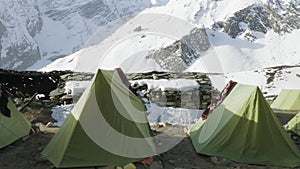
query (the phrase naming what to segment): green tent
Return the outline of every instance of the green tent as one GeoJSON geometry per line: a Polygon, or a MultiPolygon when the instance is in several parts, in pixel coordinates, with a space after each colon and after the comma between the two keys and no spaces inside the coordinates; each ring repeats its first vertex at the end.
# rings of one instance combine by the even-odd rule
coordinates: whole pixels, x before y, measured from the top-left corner
{"type": "Polygon", "coordinates": [[[300,110],[300,90],[291,90],[283,89],[276,99],[275,100],[271,106],[272,108],[286,110],[292,110],[290,111],[300,110]]]}
{"type": "Polygon", "coordinates": [[[155,152],[150,128],[146,116],[146,112],[144,104],[137,96],[132,93],[122,80],[118,71],[112,71],[98,70],[92,82],[91,86],[87,88],[62,126],[43,151],[42,154],[48,158],[56,167],[110,166],[123,166],[129,163],[137,161],[150,156],[155,152]]]}
{"type": "Polygon", "coordinates": [[[300,136],[300,112],[296,114],[287,124],[287,129],[291,131],[292,131],[300,136]]]}
{"type": "Polygon", "coordinates": [[[11,100],[9,98],[8,100],[7,107],[10,113],[10,117],[4,116],[0,111],[0,136],[1,134],[0,141],[0,148],[2,148],[25,136],[29,134],[31,126],[31,125],[18,110],[11,100]]]}
{"type": "Polygon", "coordinates": [[[199,153],[214,156],[220,156],[237,162],[251,164],[268,165],[292,167],[299,166],[300,164],[300,152],[294,143],[283,128],[262,94],[258,87],[244,85],[238,84],[219,106],[213,110],[205,121],[200,120],[190,128],[190,135],[195,149],[197,153],[199,153]]]}

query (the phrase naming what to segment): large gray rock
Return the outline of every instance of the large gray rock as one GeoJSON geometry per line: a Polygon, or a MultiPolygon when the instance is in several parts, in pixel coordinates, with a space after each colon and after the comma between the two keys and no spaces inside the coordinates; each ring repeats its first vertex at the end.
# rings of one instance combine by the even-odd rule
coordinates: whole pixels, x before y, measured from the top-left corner
{"type": "Polygon", "coordinates": [[[206,31],[204,28],[193,28],[195,29],[191,30],[189,34],[185,36],[181,39],[166,47],[153,52],[153,53],[146,57],[150,58],[153,58],[163,69],[171,71],[179,72],[183,71],[187,68],[206,51],[211,47],[206,31]]]}

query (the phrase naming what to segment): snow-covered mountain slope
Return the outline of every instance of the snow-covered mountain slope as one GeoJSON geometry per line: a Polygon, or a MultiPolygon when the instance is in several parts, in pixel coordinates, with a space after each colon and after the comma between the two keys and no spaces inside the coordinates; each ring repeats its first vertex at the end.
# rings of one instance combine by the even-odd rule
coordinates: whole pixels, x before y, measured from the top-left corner
{"type": "Polygon", "coordinates": [[[258,70],[252,71],[238,72],[234,73],[226,74],[225,78],[227,83],[230,80],[238,81],[240,83],[251,85],[259,86],[266,96],[271,96],[278,95],[282,89],[300,89],[299,85],[300,83],[300,65],[296,66],[280,66],[274,67],[258,70]]]}
{"type": "Polygon", "coordinates": [[[69,69],[77,71],[83,71],[94,72],[99,67],[107,69],[112,69],[116,67],[121,67],[127,72],[137,72],[153,70],[186,71],[197,71],[215,73],[227,73],[259,69],[272,66],[281,65],[288,65],[300,63],[300,48],[298,47],[297,40],[300,36],[300,2],[295,0],[247,0],[243,1],[235,0],[212,1],[208,0],[190,0],[186,1],[176,0],[171,0],[165,5],[146,9],[121,27],[109,37],[97,45],[82,50],[66,58],[68,62],[62,66],[60,66],[62,62],[66,63],[64,58],[56,61],[40,70],[46,71],[56,69],[69,69]]]}
{"type": "MultiPolygon", "coordinates": [[[[46,0],[41,1],[37,0],[0,0],[0,67],[11,69],[26,69],[37,61],[42,59],[37,68],[50,63],[57,58],[65,56],[75,52],[82,48],[87,40],[95,31],[113,21],[119,19],[111,29],[113,31],[129,19],[146,8],[163,5],[168,1],[162,0],[153,1],[149,0],[62,0],[58,1],[46,0]]],[[[102,36],[104,38],[110,35],[110,31],[102,36]]]]}
{"type": "MultiPolygon", "coordinates": [[[[54,66],[61,62],[65,62],[63,58],[52,63],[40,70],[45,71],[55,68],[59,70],[71,67],[75,68],[76,71],[91,72],[95,72],[99,66],[105,69],[113,69],[116,67],[122,67],[126,73],[129,69],[133,72],[147,71],[161,69],[158,65],[152,58],[146,58],[147,54],[151,53],[156,50],[162,47],[166,47],[189,33],[193,26],[183,21],[168,15],[152,14],[140,14],[122,26],[117,30],[111,36],[104,40],[99,44],[88,47],[81,50],[72,56],[74,59],[66,65],[62,67],[58,66],[54,66]],[[137,66],[138,61],[141,66],[137,66]],[[169,26],[173,26],[172,30],[169,26]]],[[[98,37],[97,34],[93,36],[98,37]]]]}
{"type": "Polygon", "coordinates": [[[43,22],[39,11],[35,1],[33,0],[23,1],[19,1],[1,0],[0,3],[0,54],[0,68],[8,68],[17,69],[20,67],[28,67],[39,59],[41,58],[39,47],[34,38],[41,29],[43,22]]]}

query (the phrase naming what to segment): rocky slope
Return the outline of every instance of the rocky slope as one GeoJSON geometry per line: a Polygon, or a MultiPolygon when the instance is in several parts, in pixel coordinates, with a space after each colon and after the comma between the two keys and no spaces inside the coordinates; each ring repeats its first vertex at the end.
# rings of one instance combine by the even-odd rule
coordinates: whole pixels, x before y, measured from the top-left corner
{"type": "MultiPolygon", "coordinates": [[[[86,40],[97,30],[108,23],[120,19],[114,24],[115,28],[111,28],[112,31],[128,19],[144,9],[153,6],[150,0],[137,0],[133,1],[129,0],[122,1],[118,0],[69,0],[55,1],[47,0],[43,1],[33,0],[0,0],[0,67],[10,69],[25,69],[41,59],[48,60],[48,65],[55,59],[68,55],[78,50],[83,47],[86,40]]],[[[162,5],[164,1],[157,1],[156,5],[162,5]]]]}
{"type": "MultiPolygon", "coordinates": [[[[162,68],[174,71],[183,71],[191,68],[195,61],[203,59],[206,55],[216,57],[214,66],[219,66],[216,60],[229,62],[229,68],[224,67],[222,71],[226,72],[250,70],[277,65],[292,63],[297,64],[296,58],[300,58],[296,49],[296,45],[289,42],[288,36],[299,36],[299,34],[291,35],[300,28],[300,5],[299,1],[283,1],[279,0],[275,1],[271,0],[249,2],[248,6],[241,6],[239,10],[229,12],[225,8],[223,12],[220,8],[222,2],[208,1],[203,0],[198,2],[200,5],[195,12],[189,12],[192,17],[187,20],[185,15],[178,14],[178,16],[195,24],[197,23],[204,24],[205,28],[195,29],[181,39],[166,47],[160,48],[149,55],[148,58],[153,58],[162,68]],[[291,59],[291,62],[288,61],[285,57],[291,59]],[[241,66],[238,68],[233,68],[237,65],[241,66]],[[271,31],[272,35],[268,37],[271,31]],[[227,53],[224,51],[231,50],[227,53]],[[227,16],[223,18],[219,16],[227,16]],[[223,46],[221,50],[219,46],[223,46]],[[231,57],[227,56],[234,55],[231,57]]],[[[201,62],[208,67],[213,65],[206,64],[207,60],[201,62]]],[[[182,6],[187,7],[192,4],[186,4],[182,6]]],[[[202,66],[197,64],[193,67],[202,66]]]]}
{"type": "Polygon", "coordinates": [[[173,71],[178,71],[180,72],[185,70],[186,69],[193,63],[205,52],[211,47],[208,36],[205,29],[203,28],[194,28],[194,29],[190,31],[188,35],[185,36],[181,39],[173,43],[173,44],[155,51],[148,56],[146,57],[154,59],[163,69],[173,71]]]}
{"type": "Polygon", "coordinates": [[[251,41],[254,41],[257,37],[253,34],[256,32],[266,33],[271,30],[279,34],[289,33],[295,29],[300,29],[300,5],[299,1],[283,1],[277,0],[279,1],[269,1],[265,4],[254,4],[234,13],[234,15],[228,18],[224,21],[219,21],[214,24],[213,27],[215,29],[221,28],[223,32],[225,32],[233,38],[235,38],[240,35],[244,36],[246,38],[251,41]]]}
{"type": "Polygon", "coordinates": [[[37,34],[37,33],[41,31],[43,22],[37,5],[34,0],[22,1],[14,1],[4,0],[0,2],[1,9],[0,16],[0,41],[1,39],[0,48],[1,54],[0,61],[0,67],[5,68],[11,68],[15,69],[28,67],[41,58],[39,47],[34,38],[37,34]]]}

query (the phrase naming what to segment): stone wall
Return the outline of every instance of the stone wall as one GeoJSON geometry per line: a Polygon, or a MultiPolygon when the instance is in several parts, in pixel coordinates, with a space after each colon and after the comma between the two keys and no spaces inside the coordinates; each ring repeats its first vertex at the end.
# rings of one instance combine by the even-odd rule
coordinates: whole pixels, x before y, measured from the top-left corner
{"type": "MultiPolygon", "coordinates": [[[[154,103],[156,103],[160,106],[173,107],[178,107],[194,109],[204,109],[211,101],[211,91],[212,89],[210,80],[207,75],[200,73],[193,73],[189,72],[185,73],[152,72],[151,72],[147,73],[139,73],[125,74],[132,84],[132,87],[138,95],[139,94],[145,99],[154,103]],[[187,79],[194,80],[199,84],[195,87],[188,88],[183,91],[177,88],[168,88],[168,90],[161,90],[161,88],[148,88],[148,84],[136,84],[135,81],[144,79],[150,79],[155,80],[166,79],[170,80],[179,79],[187,79]]],[[[72,102],[74,96],[68,93],[65,89],[65,83],[69,81],[88,81],[92,79],[94,75],[90,73],[66,72],[47,72],[49,73],[30,71],[13,71],[1,70],[0,73],[1,78],[0,83],[4,86],[13,94],[15,98],[19,98],[18,92],[29,97],[35,93],[44,94],[47,100],[48,97],[58,99],[61,104],[68,99],[72,102]]]]}
{"type": "Polygon", "coordinates": [[[160,106],[171,107],[178,107],[192,109],[204,109],[211,103],[212,87],[211,82],[207,75],[202,73],[193,72],[177,73],[155,72],[148,73],[139,73],[127,74],[128,79],[131,80],[132,88],[143,97],[160,106]],[[178,88],[169,88],[165,90],[158,87],[156,88],[149,88],[149,87],[146,81],[143,84],[135,83],[135,81],[144,79],[151,79],[155,80],[166,79],[170,80],[179,79],[189,79],[194,80],[200,85],[196,87],[192,87],[189,89],[181,90],[178,88]]]}

